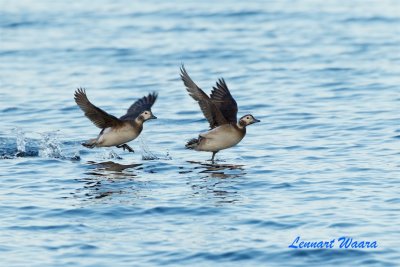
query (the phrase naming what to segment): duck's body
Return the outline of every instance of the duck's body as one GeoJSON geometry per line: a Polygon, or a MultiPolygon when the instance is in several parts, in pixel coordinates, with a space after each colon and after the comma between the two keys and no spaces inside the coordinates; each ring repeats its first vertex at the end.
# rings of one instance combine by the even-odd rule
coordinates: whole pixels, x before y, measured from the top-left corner
{"type": "Polygon", "coordinates": [[[193,139],[187,144],[187,148],[190,148],[199,151],[218,152],[218,151],[232,147],[239,143],[244,137],[246,133],[246,128],[241,128],[237,126],[239,125],[233,124],[225,124],[218,127],[214,128],[207,132],[199,134],[199,139],[193,139]]]}
{"type": "Polygon", "coordinates": [[[84,144],[84,146],[91,147],[107,147],[116,146],[130,142],[137,138],[140,134],[143,128],[143,123],[139,124],[133,124],[126,122],[120,127],[109,127],[104,129],[99,133],[98,137],[90,140],[84,144]]]}
{"type": "Polygon", "coordinates": [[[81,145],[89,148],[100,147],[109,147],[114,146],[126,149],[131,152],[133,152],[132,148],[125,143],[127,143],[137,138],[143,130],[143,123],[148,120],[157,118],[151,113],[151,107],[157,98],[157,94],[154,93],[140,99],[130,106],[126,114],[118,119],[95,106],[89,101],[84,90],[85,89],[78,89],[75,93],[75,100],[79,107],[84,111],[86,116],[98,127],[102,129],[97,138],[91,139],[81,145]]]}
{"type": "Polygon", "coordinates": [[[213,153],[210,161],[214,161],[215,154],[221,150],[232,147],[239,143],[244,137],[246,133],[246,126],[260,121],[249,114],[241,117],[238,122],[237,117],[238,107],[227,86],[224,79],[219,79],[212,91],[211,95],[209,96],[201,89],[196,85],[187,73],[184,67],[182,65],[181,72],[181,77],[190,96],[198,102],[203,113],[210,125],[211,130],[200,134],[198,138],[191,139],[186,145],[186,148],[198,151],[208,151],[213,153]]]}
{"type": "Polygon", "coordinates": [[[102,146],[106,147],[115,146],[122,144],[127,143],[137,138],[141,132],[143,128],[141,124],[140,127],[141,128],[132,126],[130,123],[125,123],[122,127],[116,128],[111,128],[111,127],[104,129],[103,133],[101,134],[97,140],[98,145],[96,146],[102,146]]]}

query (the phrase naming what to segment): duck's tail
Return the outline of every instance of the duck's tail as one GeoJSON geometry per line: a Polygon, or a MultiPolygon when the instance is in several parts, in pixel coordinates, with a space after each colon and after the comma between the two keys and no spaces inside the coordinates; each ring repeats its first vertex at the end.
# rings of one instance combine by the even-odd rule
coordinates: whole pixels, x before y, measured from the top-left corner
{"type": "Polygon", "coordinates": [[[96,146],[97,142],[97,138],[93,139],[91,139],[81,144],[84,146],[88,148],[94,148],[96,146]]]}
{"type": "Polygon", "coordinates": [[[198,146],[199,140],[200,139],[194,138],[192,139],[191,139],[186,143],[185,147],[188,149],[194,149],[198,146]]]}

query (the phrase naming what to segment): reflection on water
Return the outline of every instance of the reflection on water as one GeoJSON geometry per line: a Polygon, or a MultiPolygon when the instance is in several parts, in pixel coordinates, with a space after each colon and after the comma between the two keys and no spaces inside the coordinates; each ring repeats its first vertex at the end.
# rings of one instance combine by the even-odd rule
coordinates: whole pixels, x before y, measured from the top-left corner
{"type": "Polygon", "coordinates": [[[122,164],[111,161],[99,162],[89,161],[90,171],[84,173],[89,176],[77,180],[84,183],[83,187],[78,189],[73,195],[76,197],[87,199],[99,199],[107,197],[111,198],[130,193],[136,190],[134,178],[138,175],[134,172],[135,168],[139,167],[143,164],[134,163],[130,164],[122,164]]]}
{"type": "Polygon", "coordinates": [[[194,170],[199,170],[199,173],[206,173],[210,174],[211,177],[222,178],[232,178],[240,176],[245,174],[244,171],[243,165],[227,164],[214,164],[201,162],[193,161],[187,161],[188,163],[196,165],[193,169],[194,170]]]}
{"type": "Polygon", "coordinates": [[[87,163],[95,167],[94,175],[100,175],[107,176],[110,174],[107,172],[114,172],[115,175],[118,176],[120,175],[125,177],[128,176],[136,176],[135,174],[131,173],[123,173],[121,172],[127,169],[134,168],[143,165],[139,163],[129,164],[122,164],[111,161],[101,162],[99,162],[90,161],[87,163]]]}
{"type": "Polygon", "coordinates": [[[206,200],[213,199],[217,205],[237,202],[240,198],[235,186],[238,181],[234,178],[240,178],[246,174],[244,170],[244,165],[224,164],[215,164],[193,161],[186,161],[194,166],[189,170],[179,172],[185,174],[186,173],[197,172],[197,175],[191,175],[188,184],[193,191],[193,196],[203,198],[206,200]]]}
{"type": "Polygon", "coordinates": [[[361,265],[398,266],[400,232],[392,221],[400,221],[398,187],[399,159],[399,33],[399,1],[321,1],[314,0],[254,1],[240,1],[227,5],[227,1],[97,1],[95,5],[88,5],[86,1],[21,1],[1,1],[0,16],[1,34],[0,57],[0,196],[1,230],[0,240],[1,266],[47,266],[56,265],[93,266],[128,265],[133,262],[138,266],[239,265],[250,266],[315,265],[334,266],[361,265]],[[240,108],[238,116],[256,112],[265,123],[251,129],[237,146],[223,151],[217,164],[185,161],[209,159],[212,154],[189,151],[184,148],[185,142],[207,128],[203,114],[187,93],[179,77],[180,62],[188,66],[199,86],[209,93],[217,78],[224,77],[240,108]],[[91,99],[107,112],[120,117],[136,99],[152,91],[158,91],[160,96],[153,108],[159,119],[146,124],[139,138],[131,143],[136,154],[113,148],[88,149],[81,146],[81,142],[98,134],[98,130],[80,111],[73,99],[75,87],[88,87],[91,99]],[[298,234],[310,241],[336,238],[346,233],[359,240],[376,239],[381,245],[380,252],[340,253],[325,252],[321,254],[288,251],[288,246],[298,234]],[[93,29],[93,25],[101,25],[101,30],[93,29]]]}

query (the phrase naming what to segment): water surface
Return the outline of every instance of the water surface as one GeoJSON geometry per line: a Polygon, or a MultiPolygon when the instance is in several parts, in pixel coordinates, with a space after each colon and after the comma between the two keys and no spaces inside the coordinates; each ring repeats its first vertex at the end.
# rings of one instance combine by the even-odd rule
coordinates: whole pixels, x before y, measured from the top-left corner
{"type": "Polygon", "coordinates": [[[351,263],[357,266],[394,266],[400,262],[399,206],[400,104],[400,5],[398,1],[255,1],[251,2],[205,1],[198,2],[162,1],[133,2],[129,1],[26,1],[0,1],[0,214],[0,261],[2,266],[214,266],[280,266],[284,265],[341,266],[351,263]],[[184,150],[184,142],[208,128],[197,105],[187,94],[178,76],[182,62],[198,85],[208,92],[218,78],[224,77],[239,106],[239,115],[253,113],[262,123],[250,126],[244,139],[237,147],[217,153],[217,166],[209,163],[210,154],[184,150]],[[113,115],[121,116],[133,101],[151,91],[160,92],[152,112],[160,119],[146,123],[141,138],[130,143],[137,153],[131,154],[118,149],[86,149],[79,144],[99,132],[84,116],[72,99],[76,87],[86,87],[90,100],[113,115]],[[378,242],[378,249],[295,250],[287,248],[298,235],[308,241],[337,239],[342,236],[378,242]]]}

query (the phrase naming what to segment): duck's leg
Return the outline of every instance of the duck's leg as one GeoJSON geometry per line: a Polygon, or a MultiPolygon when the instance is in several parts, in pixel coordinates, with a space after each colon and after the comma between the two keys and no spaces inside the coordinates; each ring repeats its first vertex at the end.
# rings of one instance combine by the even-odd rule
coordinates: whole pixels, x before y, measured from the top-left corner
{"type": "Polygon", "coordinates": [[[134,152],[134,151],[129,145],[125,144],[123,144],[115,146],[118,148],[123,148],[124,152],[125,150],[125,149],[129,151],[130,152],[134,152]]]}
{"type": "Polygon", "coordinates": [[[124,143],[124,148],[125,148],[130,152],[134,153],[134,151],[129,145],[125,144],[124,143]]]}
{"type": "Polygon", "coordinates": [[[216,154],[218,151],[216,152],[211,152],[213,153],[212,156],[211,161],[213,165],[214,163],[214,158],[216,154]]]}

